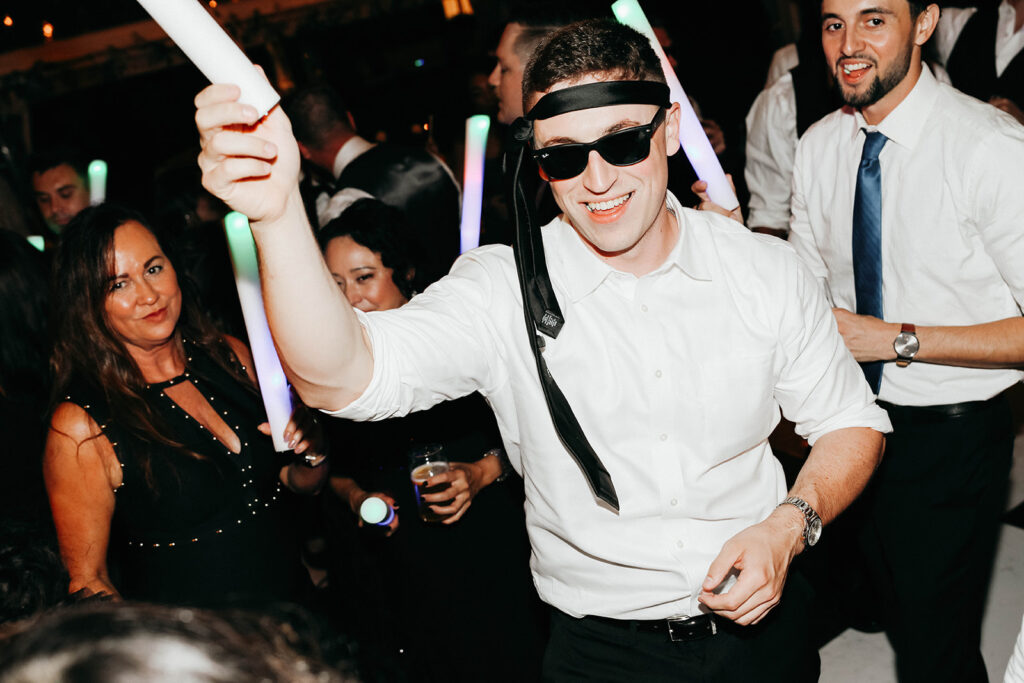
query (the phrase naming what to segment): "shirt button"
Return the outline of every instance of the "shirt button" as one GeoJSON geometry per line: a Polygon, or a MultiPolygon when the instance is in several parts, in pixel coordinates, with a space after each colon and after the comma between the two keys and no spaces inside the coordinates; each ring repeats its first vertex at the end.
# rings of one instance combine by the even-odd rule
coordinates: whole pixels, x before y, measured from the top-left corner
{"type": "Polygon", "coordinates": [[[674,499],[671,499],[670,503],[672,506],[676,506],[678,504],[678,500],[676,498],[672,498],[674,499]]]}
{"type": "Polygon", "coordinates": [[[658,370],[654,372],[656,378],[661,378],[662,376],[662,371],[658,370]]]}
{"type": "Polygon", "coordinates": [[[648,306],[644,304],[640,307],[642,312],[648,312],[648,306]]]}
{"type": "Polygon", "coordinates": [[[665,441],[666,441],[668,437],[667,434],[661,434],[659,437],[660,440],[664,442],[665,441]]]}

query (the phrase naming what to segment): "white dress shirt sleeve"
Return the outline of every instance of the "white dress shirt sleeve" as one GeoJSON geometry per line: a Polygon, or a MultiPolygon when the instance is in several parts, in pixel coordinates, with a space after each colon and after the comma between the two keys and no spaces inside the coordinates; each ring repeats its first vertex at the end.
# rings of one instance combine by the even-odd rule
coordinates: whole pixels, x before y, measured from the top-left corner
{"type": "Polygon", "coordinates": [[[750,193],[748,225],[752,227],[762,227],[785,230],[789,222],[792,173],[797,139],[796,104],[791,74],[787,73],[774,84],[759,94],[746,117],[747,135],[745,177],[750,193]]]}
{"type": "MultiPolygon", "coordinates": [[[[500,361],[503,355],[499,336],[490,316],[495,309],[493,278],[500,277],[499,270],[491,267],[479,255],[500,247],[484,247],[460,257],[449,274],[398,310],[357,314],[370,339],[374,360],[374,368],[371,383],[359,398],[344,408],[328,414],[359,421],[386,419],[429,408],[438,403],[479,391],[485,395],[497,385],[507,381],[507,373],[500,361]]],[[[503,311],[510,302],[502,301],[500,307],[503,311]]]]}
{"type": "Polygon", "coordinates": [[[813,159],[809,157],[809,145],[800,143],[797,147],[793,169],[792,180],[791,210],[788,241],[814,276],[822,280],[828,278],[828,271],[821,257],[821,251],[816,243],[810,223],[806,200],[806,189],[813,178],[808,176],[813,169],[813,159]]]}
{"type": "Polygon", "coordinates": [[[820,436],[835,430],[850,427],[868,427],[883,433],[891,432],[891,425],[885,412],[879,408],[859,366],[844,344],[828,302],[819,283],[798,258],[793,256],[785,273],[787,290],[794,294],[785,298],[780,320],[780,346],[782,366],[775,388],[775,396],[785,416],[795,423],[797,432],[806,437],[812,446],[820,436]]]}
{"type": "MultiPolygon", "coordinates": [[[[996,114],[989,134],[983,136],[970,158],[965,160],[963,173],[964,187],[972,188],[971,215],[967,216],[967,228],[974,228],[1017,304],[1018,308],[1024,308],[1024,192],[1019,179],[1024,178],[1024,128],[1007,114],[996,114]]],[[[964,235],[968,240],[974,236],[964,235]]]]}

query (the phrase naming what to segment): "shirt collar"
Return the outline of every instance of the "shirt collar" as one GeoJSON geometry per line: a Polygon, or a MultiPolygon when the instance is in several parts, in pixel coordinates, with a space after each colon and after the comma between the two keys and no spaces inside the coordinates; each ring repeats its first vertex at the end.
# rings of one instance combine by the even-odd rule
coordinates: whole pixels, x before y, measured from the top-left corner
{"type": "MultiPolygon", "coordinates": [[[[591,293],[611,275],[618,272],[595,254],[585,243],[568,221],[561,216],[546,228],[546,243],[556,247],[555,252],[559,254],[567,292],[572,302],[577,302],[591,293]]],[[[663,264],[648,275],[654,275],[676,267],[693,279],[710,281],[711,275],[705,259],[701,253],[694,234],[693,212],[683,209],[672,193],[667,192],[668,209],[676,216],[680,236],[663,264]]]]}
{"type": "Polygon", "coordinates": [[[333,176],[338,178],[346,166],[359,156],[375,146],[376,145],[356,135],[345,142],[341,147],[336,155],[332,168],[333,176]]]}
{"type": "Polygon", "coordinates": [[[923,133],[926,121],[939,92],[939,84],[926,65],[922,65],[922,70],[917,82],[911,91],[877,126],[869,126],[859,110],[855,113],[858,135],[860,129],[875,130],[883,133],[887,139],[909,149],[913,149],[923,133]]]}

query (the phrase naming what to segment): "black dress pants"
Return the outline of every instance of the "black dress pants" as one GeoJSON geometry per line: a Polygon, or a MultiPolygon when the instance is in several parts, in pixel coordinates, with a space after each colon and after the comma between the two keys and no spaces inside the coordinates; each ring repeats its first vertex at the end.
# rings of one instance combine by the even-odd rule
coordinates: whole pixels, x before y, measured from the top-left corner
{"type": "Polygon", "coordinates": [[[895,651],[898,677],[901,683],[971,683],[988,681],[980,649],[981,622],[992,569],[1001,516],[1004,511],[1013,443],[1012,419],[1007,401],[1001,396],[982,404],[976,411],[954,417],[937,417],[926,410],[887,406],[895,430],[888,436],[885,456],[864,498],[867,514],[860,538],[872,585],[876,592],[888,638],[895,651]]]}
{"type": "Polygon", "coordinates": [[[553,608],[550,638],[544,661],[544,683],[679,683],[684,682],[731,683],[801,683],[817,681],[820,663],[808,625],[810,587],[802,576],[791,572],[782,600],[758,625],[743,627],[719,618],[717,635],[686,642],[672,642],[666,633],[637,630],[587,619],[576,619],[553,608]]]}

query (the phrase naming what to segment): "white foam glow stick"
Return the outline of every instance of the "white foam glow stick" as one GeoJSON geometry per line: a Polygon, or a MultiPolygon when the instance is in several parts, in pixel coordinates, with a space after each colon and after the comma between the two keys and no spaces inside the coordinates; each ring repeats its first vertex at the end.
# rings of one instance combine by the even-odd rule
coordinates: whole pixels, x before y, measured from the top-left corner
{"type": "Polygon", "coordinates": [[[645,35],[659,58],[670,88],[670,101],[679,103],[681,108],[680,140],[683,150],[699,178],[708,184],[707,193],[712,202],[728,210],[737,208],[739,203],[696,114],[648,20],[637,0],[618,0],[610,6],[618,21],[645,35]]]}
{"type": "Polygon", "coordinates": [[[241,87],[241,96],[239,101],[254,106],[262,117],[280,100],[279,95],[227,34],[197,0],[138,0],[143,7],[196,66],[212,83],[232,83],[241,87]]]}
{"type": "Polygon", "coordinates": [[[90,197],[90,204],[94,206],[105,202],[108,167],[107,163],[102,160],[98,159],[90,162],[88,169],[88,173],[90,197]]]}
{"type": "Polygon", "coordinates": [[[460,234],[460,254],[479,246],[480,238],[485,154],[490,121],[487,115],[470,116],[466,121],[463,189],[462,212],[460,234]]]}
{"type": "Polygon", "coordinates": [[[224,218],[224,223],[241,306],[252,353],[261,395],[266,410],[275,449],[280,452],[290,450],[283,436],[292,412],[290,391],[268,326],[260,287],[259,270],[255,243],[246,216],[237,212],[231,212],[224,218]]]}

